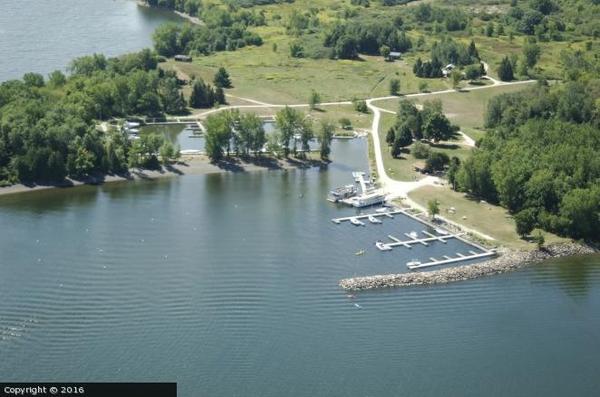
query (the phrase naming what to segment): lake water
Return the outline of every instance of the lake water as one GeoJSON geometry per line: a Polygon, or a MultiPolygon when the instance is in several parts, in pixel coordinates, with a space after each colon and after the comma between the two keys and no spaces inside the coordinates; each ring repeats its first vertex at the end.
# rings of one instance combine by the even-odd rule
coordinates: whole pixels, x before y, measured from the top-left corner
{"type": "Polygon", "coordinates": [[[114,56],[152,46],[151,34],[157,26],[166,21],[181,20],[174,14],[138,6],[135,0],[24,0],[14,1],[2,0],[0,6],[0,81],[21,77],[25,72],[38,72],[45,75],[53,70],[64,69],[73,58],[94,53],[103,53],[109,56],[114,56]]]}
{"type": "Polygon", "coordinates": [[[367,167],[365,140],[334,142],[334,160],[327,170],[314,169],[180,177],[148,182],[119,183],[0,197],[0,358],[1,380],[178,381],[181,396],[522,396],[592,396],[600,393],[597,369],[600,363],[600,259],[594,257],[561,260],[499,276],[440,286],[361,292],[352,300],[336,285],[340,277],[405,270],[405,262],[418,255],[434,256],[465,249],[461,244],[378,252],[372,242],[388,233],[400,233],[422,227],[402,217],[361,228],[331,223],[330,218],[355,212],[324,201],[328,189],[351,181],[351,171],[367,167]],[[367,250],[364,256],[353,255],[359,249],[367,250]]]}
{"type": "MultiPolygon", "coordinates": [[[[350,299],[337,285],[338,279],[355,275],[406,271],[405,262],[471,249],[458,242],[380,252],[372,245],[376,239],[423,228],[421,224],[399,217],[362,228],[333,224],[329,219],[356,212],[324,201],[329,188],[351,182],[351,171],[367,168],[365,140],[333,142],[333,163],[325,170],[316,169],[182,177],[146,182],[119,183],[0,197],[0,381],[178,381],[180,396],[455,396],[591,396],[600,394],[600,258],[569,258],[494,277],[441,286],[369,291],[350,299]],[[362,257],[353,254],[362,248],[367,252],[362,257]]],[[[45,73],[65,66],[68,59],[93,52],[115,55],[148,46],[153,27],[173,16],[137,7],[134,1],[118,0],[3,1],[0,14],[0,80],[17,77],[30,70],[45,73]]]]}

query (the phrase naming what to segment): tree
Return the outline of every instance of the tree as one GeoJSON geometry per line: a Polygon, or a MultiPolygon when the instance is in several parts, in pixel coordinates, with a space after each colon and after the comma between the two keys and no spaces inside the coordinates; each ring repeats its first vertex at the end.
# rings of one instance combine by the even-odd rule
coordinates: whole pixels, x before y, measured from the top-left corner
{"type": "Polygon", "coordinates": [[[422,82],[419,82],[419,91],[422,92],[427,92],[428,90],[428,83],[424,81],[420,81],[422,82]]]}
{"type": "Polygon", "coordinates": [[[454,135],[455,129],[450,123],[446,116],[439,112],[435,112],[430,115],[424,122],[423,131],[424,138],[432,141],[433,142],[437,142],[443,140],[448,140],[454,135]]]}
{"type": "Polygon", "coordinates": [[[351,130],[352,128],[352,123],[350,119],[345,117],[339,119],[339,123],[341,128],[345,130],[351,130]]]}
{"type": "Polygon", "coordinates": [[[526,43],[523,48],[523,56],[525,63],[528,68],[533,68],[539,60],[541,53],[541,48],[535,43],[526,43]]]}
{"type": "Polygon", "coordinates": [[[538,250],[540,250],[542,249],[545,242],[545,239],[541,231],[538,231],[534,237],[534,240],[536,244],[538,250]]]}
{"type": "Polygon", "coordinates": [[[231,88],[232,85],[229,74],[224,67],[220,67],[214,77],[214,81],[213,81],[215,86],[221,88],[231,88]]]}
{"type": "Polygon", "coordinates": [[[362,113],[368,113],[368,108],[366,102],[367,101],[361,100],[355,99],[354,101],[353,99],[353,104],[356,111],[362,113]]]}
{"type": "Polygon", "coordinates": [[[400,80],[398,79],[391,79],[390,82],[390,95],[392,95],[396,96],[400,95],[400,80]]]}
{"type": "Polygon", "coordinates": [[[218,114],[208,116],[205,123],[206,130],[205,137],[205,150],[207,155],[211,160],[213,162],[219,162],[224,156],[224,149],[228,144],[231,134],[231,130],[228,117],[225,113],[220,113],[218,114]]]}
{"type": "Polygon", "coordinates": [[[494,25],[492,21],[488,22],[485,28],[485,35],[489,37],[490,37],[493,35],[494,31],[494,25]]]}
{"type": "Polygon", "coordinates": [[[413,146],[411,150],[411,152],[415,158],[420,159],[424,159],[428,158],[430,153],[430,149],[429,146],[421,142],[417,141],[413,146]]]}
{"type": "Polygon", "coordinates": [[[356,59],[358,56],[358,45],[355,39],[351,36],[345,35],[338,40],[335,49],[335,53],[338,58],[343,59],[356,59]]]}
{"type": "Polygon", "coordinates": [[[385,45],[384,45],[380,47],[379,52],[382,57],[387,61],[389,60],[389,58],[391,51],[389,46],[385,45]]]}
{"type": "Polygon", "coordinates": [[[290,56],[293,58],[303,58],[304,56],[304,49],[302,45],[298,43],[292,43],[289,48],[290,52],[290,56]]]}
{"type": "Polygon", "coordinates": [[[412,134],[410,129],[408,125],[402,124],[396,131],[395,138],[393,144],[391,153],[394,158],[396,158],[400,156],[402,152],[403,148],[409,146],[412,142],[412,134]]]}
{"type": "Polygon", "coordinates": [[[252,151],[256,155],[262,150],[266,142],[266,137],[263,122],[258,115],[251,113],[245,113],[240,116],[237,128],[238,130],[237,136],[238,135],[242,152],[247,156],[252,151]]]}
{"type": "Polygon", "coordinates": [[[63,72],[59,70],[55,70],[48,75],[48,84],[53,88],[59,88],[65,85],[67,81],[65,74],[63,72]]]}
{"type": "Polygon", "coordinates": [[[331,151],[331,142],[333,138],[335,127],[332,122],[326,121],[321,121],[320,128],[317,138],[320,144],[320,158],[325,161],[329,159],[329,155],[331,151]]]}
{"type": "Polygon", "coordinates": [[[396,134],[396,124],[388,129],[385,140],[388,145],[389,146],[390,146],[394,143],[396,134]]]}
{"type": "Polygon", "coordinates": [[[201,79],[194,81],[192,88],[192,92],[190,96],[190,107],[195,108],[203,108],[212,107],[215,102],[215,97],[214,92],[211,86],[207,84],[201,79]]]}
{"type": "Polygon", "coordinates": [[[439,171],[443,170],[445,166],[449,163],[450,159],[445,153],[441,152],[431,152],[426,160],[425,171],[430,173],[432,172],[439,171]]]}
{"type": "Polygon", "coordinates": [[[302,114],[297,110],[287,106],[276,113],[275,119],[277,128],[280,133],[280,141],[284,151],[284,155],[287,157],[290,151],[290,142],[293,142],[293,146],[292,150],[295,155],[297,150],[295,135],[301,135],[301,141],[306,137],[303,134],[305,126],[306,128],[308,126],[304,124],[302,114]]]}
{"type": "Polygon", "coordinates": [[[216,103],[221,104],[227,104],[225,94],[223,88],[219,87],[217,87],[214,92],[214,99],[216,103]]]}
{"type": "Polygon", "coordinates": [[[514,74],[512,65],[508,57],[504,57],[501,62],[497,71],[499,78],[503,81],[510,81],[514,79],[514,74]]]}
{"type": "Polygon", "coordinates": [[[537,221],[537,214],[534,208],[528,208],[521,211],[514,216],[514,218],[516,225],[516,230],[520,237],[524,237],[531,233],[536,225],[537,221]]]}
{"type": "Polygon", "coordinates": [[[477,64],[473,64],[475,65],[470,65],[466,67],[465,72],[465,76],[467,79],[472,81],[477,80],[481,77],[481,66],[477,64]]]}
{"type": "Polygon", "coordinates": [[[169,140],[165,140],[162,146],[160,147],[159,152],[161,158],[161,162],[166,165],[171,161],[176,160],[180,155],[180,149],[174,145],[169,140]]]}
{"type": "Polygon", "coordinates": [[[313,90],[312,90],[309,97],[309,109],[311,110],[315,110],[318,104],[320,104],[321,100],[320,94],[317,91],[313,90]]]}
{"type": "Polygon", "coordinates": [[[453,190],[457,190],[457,178],[458,172],[460,168],[460,159],[455,156],[453,156],[450,160],[450,164],[448,168],[446,176],[447,176],[448,181],[451,185],[453,190]]]}
{"type": "Polygon", "coordinates": [[[435,199],[431,200],[429,200],[427,204],[428,208],[428,212],[432,220],[434,220],[437,214],[438,215],[440,211],[439,205],[439,201],[435,199]]]}
{"type": "Polygon", "coordinates": [[[450,76],[452,83],[453,88],[455,89],[459,87],[460,82],[462,79],[462,73],[456,69],[451,72],[450,76]]]}
{"type": "Polygon", "coordinates": [[[27,73],[23,75],[23,82],[27,85],[31,87],[42,87],[45,85],[44,78],[41,74],[37,73],[27,73]]]}

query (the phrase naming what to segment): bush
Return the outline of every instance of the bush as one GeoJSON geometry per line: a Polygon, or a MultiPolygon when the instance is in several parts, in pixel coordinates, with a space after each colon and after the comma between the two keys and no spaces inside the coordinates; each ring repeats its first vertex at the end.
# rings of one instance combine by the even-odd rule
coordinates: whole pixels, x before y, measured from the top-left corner
{"type": "Polygon", "coordinates": [[[411,152],[415,158],[420,159],[424,159],[429,157],[431,151],[430,150],[429,146],[420,142],[416,142],[412,147],[411,152]]]}
{"type": "Polygon", "coordinates": [[[442,152],[431,152],[428,157],[426,161],[425,170],[427,172],[441,171],[450,161],[449,156],[442,152]]]}
{"type": "Polygon", "coordinates": [[[340,127],[345,130],[349,130],[352,129],[352,123],[350,119],[346,118],[340,118],[339,121],[340,127]]]}

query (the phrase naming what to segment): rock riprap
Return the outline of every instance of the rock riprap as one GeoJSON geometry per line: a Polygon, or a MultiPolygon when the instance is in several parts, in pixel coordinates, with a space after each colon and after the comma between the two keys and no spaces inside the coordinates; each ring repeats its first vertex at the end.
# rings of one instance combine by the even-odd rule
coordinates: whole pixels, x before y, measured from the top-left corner
{"type": "Polygon", "coordinates": [[[596,252],[593,248],[575,243],[563,243],[549,245],[540,250],[499,252],[500,256],[494,259],[480,263],[447,268],[431,271],[411,272],[407,273],[369,276],[340,279],[339,286],[346,290],[362,290],[380,288],[440,284],[471,279],[486,276],[503,273],[523,267],[530,264],[541,262],[548,259],[569,256],[591,254],[596,252]]]}

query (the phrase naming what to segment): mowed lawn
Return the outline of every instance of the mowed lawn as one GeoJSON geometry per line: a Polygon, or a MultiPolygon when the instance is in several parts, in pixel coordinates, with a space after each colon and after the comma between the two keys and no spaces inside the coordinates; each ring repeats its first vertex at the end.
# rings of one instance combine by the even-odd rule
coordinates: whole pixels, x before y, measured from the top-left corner
{"type": "MultiPolygon", "coordinates": [[[[390,127],[392,127],[395,121],[395,115],[382,113],[379,132],[382,155],[386,171],[391,178],[402,181],[410,181],[423,178],[424,175],[414,170],[415,165],[422,165],[425,160],[415,158],[411,152],[412,145],[406,148],[401,157],[397,158],[393,158],[390,152],[390,148],[385,141],[386,134],[390,127]]],[[[430,144],[431,151],[436,152],[445,152],[450,158],[454,156],[458,157],[461,161],[466,159],[470,155],[472,148],[465,145],[461,137],[458,135],[456,140],[446,141],[442,141],[434,145],[430,144]]]]}
{"type": "MultiPolygon", "coordinates": [[[[469,91],[461,91],[439,94],[434,94],[420,97],[406,98],[416,103],[421,105],[426,101],[438,99],[442,102],[444,112],[451,122],[457,125],[468,135],[476,140],[485,134],[483,130],[484,116],[490,98],[500,94],[520,91],[526,89],[531,84],[516,84],[518,85],[499,86],[469,91]]],[[[375,103],[377,106],[388,110],[397,111],[400,102],[403,98],[394,99],[379,101],[375,103]]]]}
{"type": "MultiPolygon", "coordinates": [[[[494,238],[499,245],[517,249],[531,249],[536,248],[534,244],[519,238],[515,230],[515,222],[508,212],[502,207],[473,199],[462,193],[456,192],[447,187],[440,187],[426,186],[409,193],[409,198],[421,205],[426,207],[429,200],[437,200],[440,204],[440,215],[450,220],[479,231],[494,238]],[[456,210],[454,214],[447,211],[452,207],[456,210]]],[[[543,232],[546,243],[563,242],[567,240],[550,233],[543,232]]]]}

